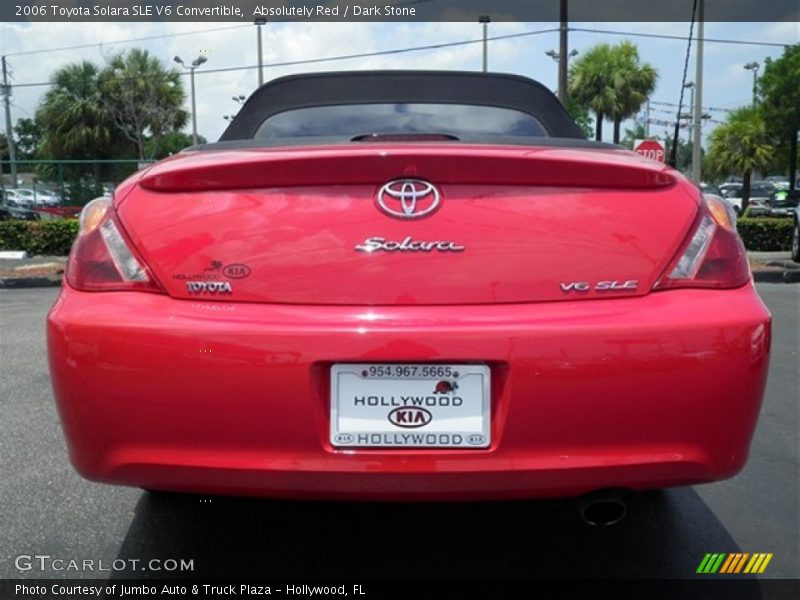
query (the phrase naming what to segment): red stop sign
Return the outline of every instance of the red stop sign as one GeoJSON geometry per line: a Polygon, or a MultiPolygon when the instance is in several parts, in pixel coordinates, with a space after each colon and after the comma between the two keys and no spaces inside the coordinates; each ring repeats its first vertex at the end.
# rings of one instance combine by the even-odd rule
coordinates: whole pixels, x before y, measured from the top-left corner
{"type": "Polygon", "coordinates": [[[665,161],[665,148],[664,143],[658,140],[636,140],[634,146],[634,152],[653,160],[664,163],[665,161]]]}

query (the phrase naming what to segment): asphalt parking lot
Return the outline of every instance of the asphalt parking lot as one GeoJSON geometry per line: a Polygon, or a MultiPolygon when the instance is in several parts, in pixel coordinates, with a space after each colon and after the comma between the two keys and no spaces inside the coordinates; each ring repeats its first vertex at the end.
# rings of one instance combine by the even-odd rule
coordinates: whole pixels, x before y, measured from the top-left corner
{"type": "MultiPolygon", "coordinates": [[[[748,466],[732,481],[641,495],[631,503],[628,517],[615,527],[593,528],[581,523],[569,501],[468,504],[345,504],[164,496],[83,481],[70,467],[51,394],[45,351],[44,319],[58,289],[0,290],[0,523],[0,578],[39,578],[49,575],[39,570],[17,571],[14,558],[21,554],[48,554],[54,557],[101,559],[109,563],[119,558],[194,559],[194,576],[384,578],[407,577],[560,577],[691,578],[706,552],[771,552],[775,555],[762,578],[800,578],[800,487],[798,455],[798,348],[800,344],[800,284],[759,284],[759,292],[774,316],[773,354],[766,398],[748,466]]],[[[97,577],[97,572],[60,572],[57,577],[97,577]]],[[[134,570],[115,574],[127,577],[143,576],[134,570]]]]}

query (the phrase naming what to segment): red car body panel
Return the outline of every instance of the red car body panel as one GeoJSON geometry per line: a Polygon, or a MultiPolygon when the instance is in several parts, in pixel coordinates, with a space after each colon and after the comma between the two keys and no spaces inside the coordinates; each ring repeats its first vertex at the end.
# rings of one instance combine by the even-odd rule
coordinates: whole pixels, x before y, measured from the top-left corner
{"type": "Polygon", "coordinates": [[[474,500],[577,495],[606,488],[646,489],[719,480],[734,475],[745,463],[764,393],[770,346],[770,316],[754,289],[743,248],[727,208],[704,201],[696,187],[676,171],[623,150],[586,142],[548,89],[518,77],[463,74],[455,76],[381,73],[293,78],[258,89],[217,144],[184,152],[129,178],[116,190],[113,205],[105,199],[86,208],[62,290],[46,322],[53,388],[73,464],[88,479],[156,489],[296,498],[408,500],[474,500]],[[482,428],[475,447],[343,447],[332,428],[332,367],[345,364],[486,365],[491,386],[476,398],[482,428]],[[438,102],[441,95],[536,113],[542,127],[560,139],[529,138],[505,143],[461,140],[383,139],[373,129],[329,143],[277,146],[256,138],[264,115],[324,101],[338,106],[353,88],[379,104],[388,91],[408,102],[438,102]],[[386,209],[382,194],[400,183],[402,214],[386,209]],[[415,215],[418,188],[431,209],[415,215]],[[368,240],[391,241],[377,251],[368,240]],[[412,241],[439,244],[410,249],[412,241]],[[286,90],[271,98],[273,85],[286,90]]]}
{"type": "Polygon", "coordinates": [[[765,385],[770,337],[770,316],[750,285],[736,290],[676,290],[634,298],[553,303],[451,307],[345,307],[267,305],[177,300],[161,295],[137,293],[84,293],[65,287],[48,317],[48,337],[53,383],[73,462],[83,476],[100,481],[187,491],[291,497],[374,499],[479,499],[574,495],[605,487],[641,489],[717,480],[736,474],[746,460],[765,385]],[[328,376],[332,362],[481,362],[492,366],[492,446],[486,450],[335,450],[328,442],[328,376]]]}

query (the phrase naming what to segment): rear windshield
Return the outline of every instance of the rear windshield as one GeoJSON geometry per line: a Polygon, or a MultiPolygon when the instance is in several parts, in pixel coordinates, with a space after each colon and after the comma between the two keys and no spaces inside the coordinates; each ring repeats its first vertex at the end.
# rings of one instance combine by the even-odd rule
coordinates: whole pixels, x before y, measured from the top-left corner
{"type": "Polygon", "coordinates": [[[421,103],[375,103],[368,104],[332,105],[294,109],[276,114],[266,119],[257,130],[255,139],[330,136],[345,136],[352,137],[374,134],[440,134],[458,137],[484,136],[545,137],[547,133],[539,121],[527,113],[507,108],[473,105],[421,103]]]}

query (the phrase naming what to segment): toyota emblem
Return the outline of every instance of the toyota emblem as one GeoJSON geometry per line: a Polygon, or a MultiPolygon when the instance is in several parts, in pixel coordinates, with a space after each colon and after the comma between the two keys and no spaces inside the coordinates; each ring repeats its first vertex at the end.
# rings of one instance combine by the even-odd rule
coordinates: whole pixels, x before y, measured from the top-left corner
{"type": "Polygon", "coordinates": [[[402,179],[392,181],[384,185],[377,194],[377,202],[380,208],[388,215],[406,219],[416,219],[432,213],[440,206],[440,193],[434,185],[425,181],[413,179],[402,179]]]}

